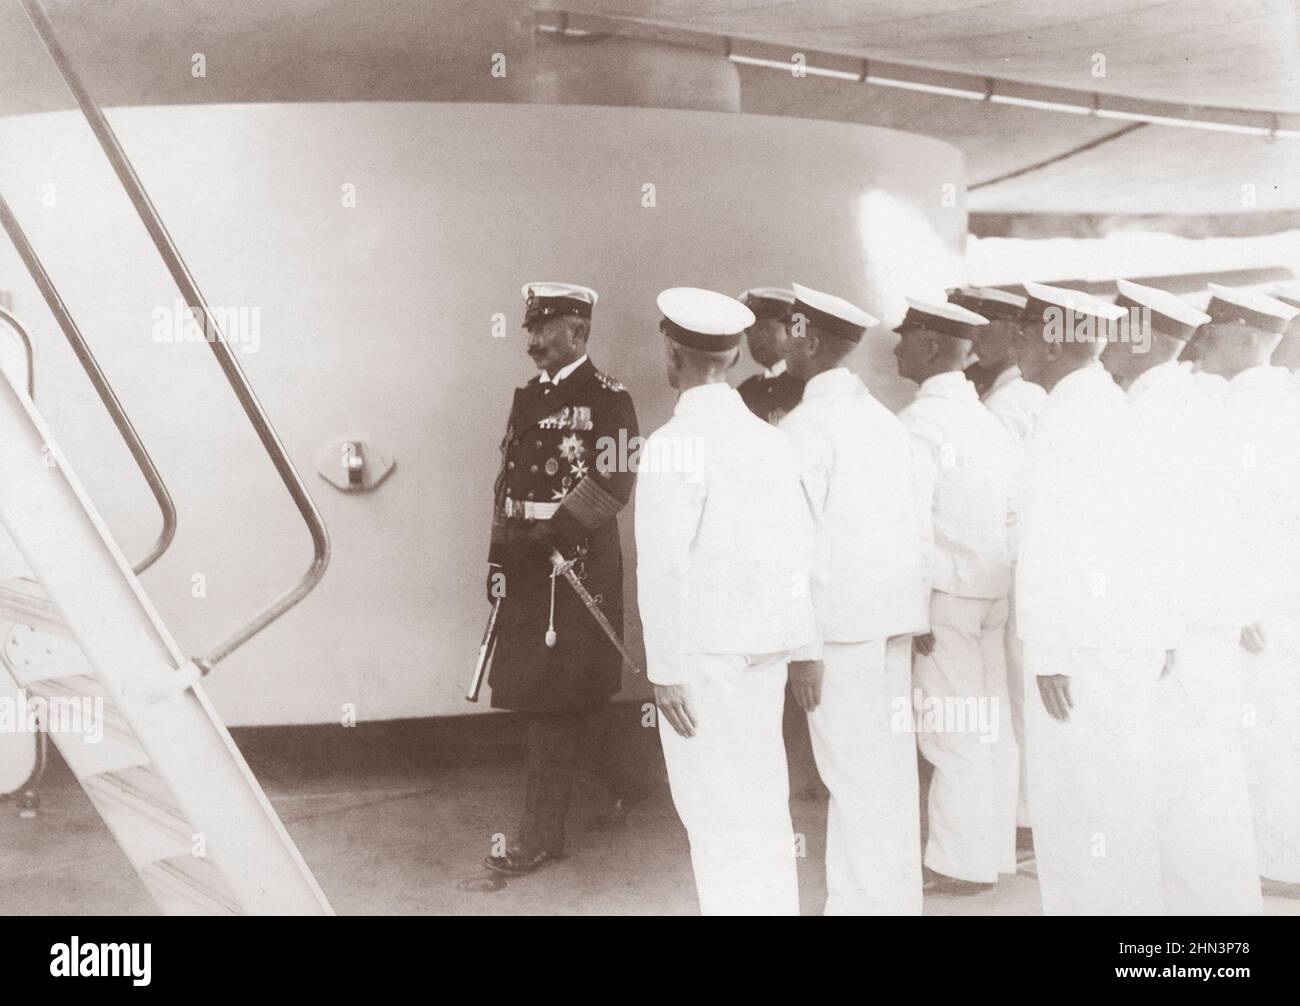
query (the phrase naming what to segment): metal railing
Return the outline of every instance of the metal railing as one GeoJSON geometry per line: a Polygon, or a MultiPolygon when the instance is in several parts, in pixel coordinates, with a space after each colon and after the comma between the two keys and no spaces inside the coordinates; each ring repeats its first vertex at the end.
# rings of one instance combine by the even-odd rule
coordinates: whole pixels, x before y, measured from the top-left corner
{"type": "Polygon", "coordinates": [[[34,366],[32,342],[29,333],[17,317],[7,309],[0,307],[0,320],[17,335],[25,350],[26,370],[27,379],[26,384],[28,397],[34,398],[34,366]]]}
{"type": "MultiPolygon", "coordinates": [[[[176,509],[163,480],[119,400],[22,228],[1,193],[0,196],[0,225],[6,233],[109,414],[156,500],[162,516],[162,527],[152,549],[132,567],[137,575],[150,567],[168,548],[175,536],[177,525],[176,509]]],[[[30,339],[11,313],[4,312],[7,320],[27,342],[29,365],[29,398],[33,386],[30,339]]]]}
{"type": "Polygon", "coordinates": [[[206,334],[210,348],[309,531],[313,546],[313,560],[298,582],[270,602],[241,629],[195,662],[204,673],[298,603],[320,581],[328,564],[330,550],[328,532],[316,506],[243,371],[216,320],[104,114],[77,75],[40,0],[19,1],[86,120],[187,305],[206,334]]]}

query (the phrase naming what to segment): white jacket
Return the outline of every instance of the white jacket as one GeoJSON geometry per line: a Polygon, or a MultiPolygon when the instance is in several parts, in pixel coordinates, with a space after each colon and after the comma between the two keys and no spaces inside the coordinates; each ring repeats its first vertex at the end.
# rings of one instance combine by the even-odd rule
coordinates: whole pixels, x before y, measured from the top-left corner
{"type": "Polygon", "coordinates": [[[759,655],[810,647],[811,659],[820,655],[809,585],[812,528],[797,461],[787,436],[752,414],[734,389],[721,383],[693,387],[680,395],[671,420],[649,437],[643,448],[635,495],[638,600],[650,680],[660,685],[685,682],[687,653],[759,655]]]}
{"type": "Polygon", "coordinates": [[[960,597],[994,599],[1007,596],[1010,583],[1008,523],[1018,449],[1006,427],[981,404],[974,385],[959,370],[932,376],[923,382],[914,401],[899,413],[899,418],[914,438],[919,460],[917,480],[921,498],[931,502],[934,544],[930,562],[932,589],[960,597]]]}
{"type": "Polygon", "coordinates": [[[1067,375],[1050,392],[1027,449],[1016,588],[1019,637],[1027,643],[1097,649],[1172,649],[1184,633],[1179,611],[1162,602],[1167,585],[1156,540],[1149,533],[1150,502],[1142,498],[1143,481],[1138,474],[1141,453],[1126,396],[1100,364],[1095,363],[1067,375]]]}
{"type": "Polygon", "coordinates": [[[1046,397],[1046,391],[1040,386],[1027,381],[1022,376],[1018,366],[1012,366],[1000,374],[981,399],[986,408],[1000,421],[1022,447],[1032,432],[1038,415],[1041,411],[1046,397]]]}
{"type": "Polygon", "coordinates": [[[1163,560],[1167,603],[1178,606],[1186,627],[1240,628],[1246,621],[1242,530],[1233,493],[1233,454],[1227,433],[1226,415],[1221,398],[1178,361],[1169,361],[1146,370],[1128,388],[1128,399],[1133,408],[1140,455],[1139,474],[1151,531],[1163,560]]]}
{"type": "Polygon", "coordinates": [[[1250,605],[1249,620],[1254,622],[1268,610],[1294,608],[1300,600],[1300,405],[1292,391],[1292,375],[1284,367],[1263,366],[1246,369],[1228,381],[1225,402],[1231,441],[1232,469],[1238,491],[1246,543],[1245,552],[1251,589],[1247,599],[1250,605]]]}
{"type": "Polygon", "coordinates": [[[928,631],[929,589],[923,560],[932,540],[928,511],[914,484],[914,455],[910,436],[897,417],[873,397],[858,376],[842,366],[810,378],[801,402],[779,425],[793,439],[803,470],[816,528],[812,594],[823,639],[835,642],[859,642],[928,631]]]}

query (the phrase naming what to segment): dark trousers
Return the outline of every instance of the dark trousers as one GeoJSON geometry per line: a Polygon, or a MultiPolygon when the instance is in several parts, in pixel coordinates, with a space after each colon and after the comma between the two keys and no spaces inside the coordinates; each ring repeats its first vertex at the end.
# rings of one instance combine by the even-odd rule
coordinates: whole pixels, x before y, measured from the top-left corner
{"type": "Polygon", "coordinates": [[[557,856],[564,852],[565,823],[578,764],[582,761],[593,766],[609,788],[613,797],[617,795],[617,772],[610,754],[611,706],[606,702],[591,710],[559,713],[530,713],[525,716],[526,748],[526,784],[524,813],[517,845],[529,852],[545,850],[557,856]]]}

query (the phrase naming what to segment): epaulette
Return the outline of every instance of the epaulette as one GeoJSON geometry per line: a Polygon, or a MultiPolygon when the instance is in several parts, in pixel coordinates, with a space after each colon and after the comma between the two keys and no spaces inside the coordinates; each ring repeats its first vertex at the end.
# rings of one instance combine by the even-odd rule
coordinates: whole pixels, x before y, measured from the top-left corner
{"type": "Polygon", "coordinates": [[[626,390],[625,386],[620,382],[597,369],[594,374],[596,378],[602,386],[609,390],[618,392],[626,390]]]}

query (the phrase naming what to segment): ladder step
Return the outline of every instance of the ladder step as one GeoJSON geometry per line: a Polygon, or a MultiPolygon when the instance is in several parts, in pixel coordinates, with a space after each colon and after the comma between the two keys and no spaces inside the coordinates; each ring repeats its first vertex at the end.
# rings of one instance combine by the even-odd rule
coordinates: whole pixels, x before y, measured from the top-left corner
{"type": "Polygon", "coordinates": [[[112,804],[127,810],[137,817],[183,841],[188,848],[193,838],[194,829],[181,810],[165,780],[149,764],[87,777],[83,781],[83,786],[94,801],[112,804]]]}
{"type": "Polygon", "coordinates": [[[84,728],[98,727],[103,737],[96,743],[90,742],[88,733],[79,734],[58,729],[69,724],[56,722],[46,724],[47,731],[78,780],[150,764],[149,756],[137,740],[131,728],[98,679],[82,675],[65,678],[28,682],[24,687],[30,696],[45,699],[51,716],[55,714],[61,702],[93,702],[90,710],[80,712],[84,728]],[[98,723],[86,723],[87,714],[95,719],[98,723]]]}
{"type": "Polygon", "coordinates": [[[145,865],[140,871],[143,881],[163,913],[169,915],[242,915],[238,901],[215,866],[208,860],[192,856],[178,856],[145,865]]]}
{"type": "Polygon", "coordinates": [[[94,673],[81,651],[73,641],[39,627],[26,624],[13,624],[3,641],[3,659],[20,688],[32,682],[79,675],[88,676],[94,673]]]}
{"type": "Polygon", "coordinates": [[[62,617],[36,581],[24,577],[0,581],[0,616],[21,624],[28,625],[40,630],[71,638],[70,633],[62,617]]]}

